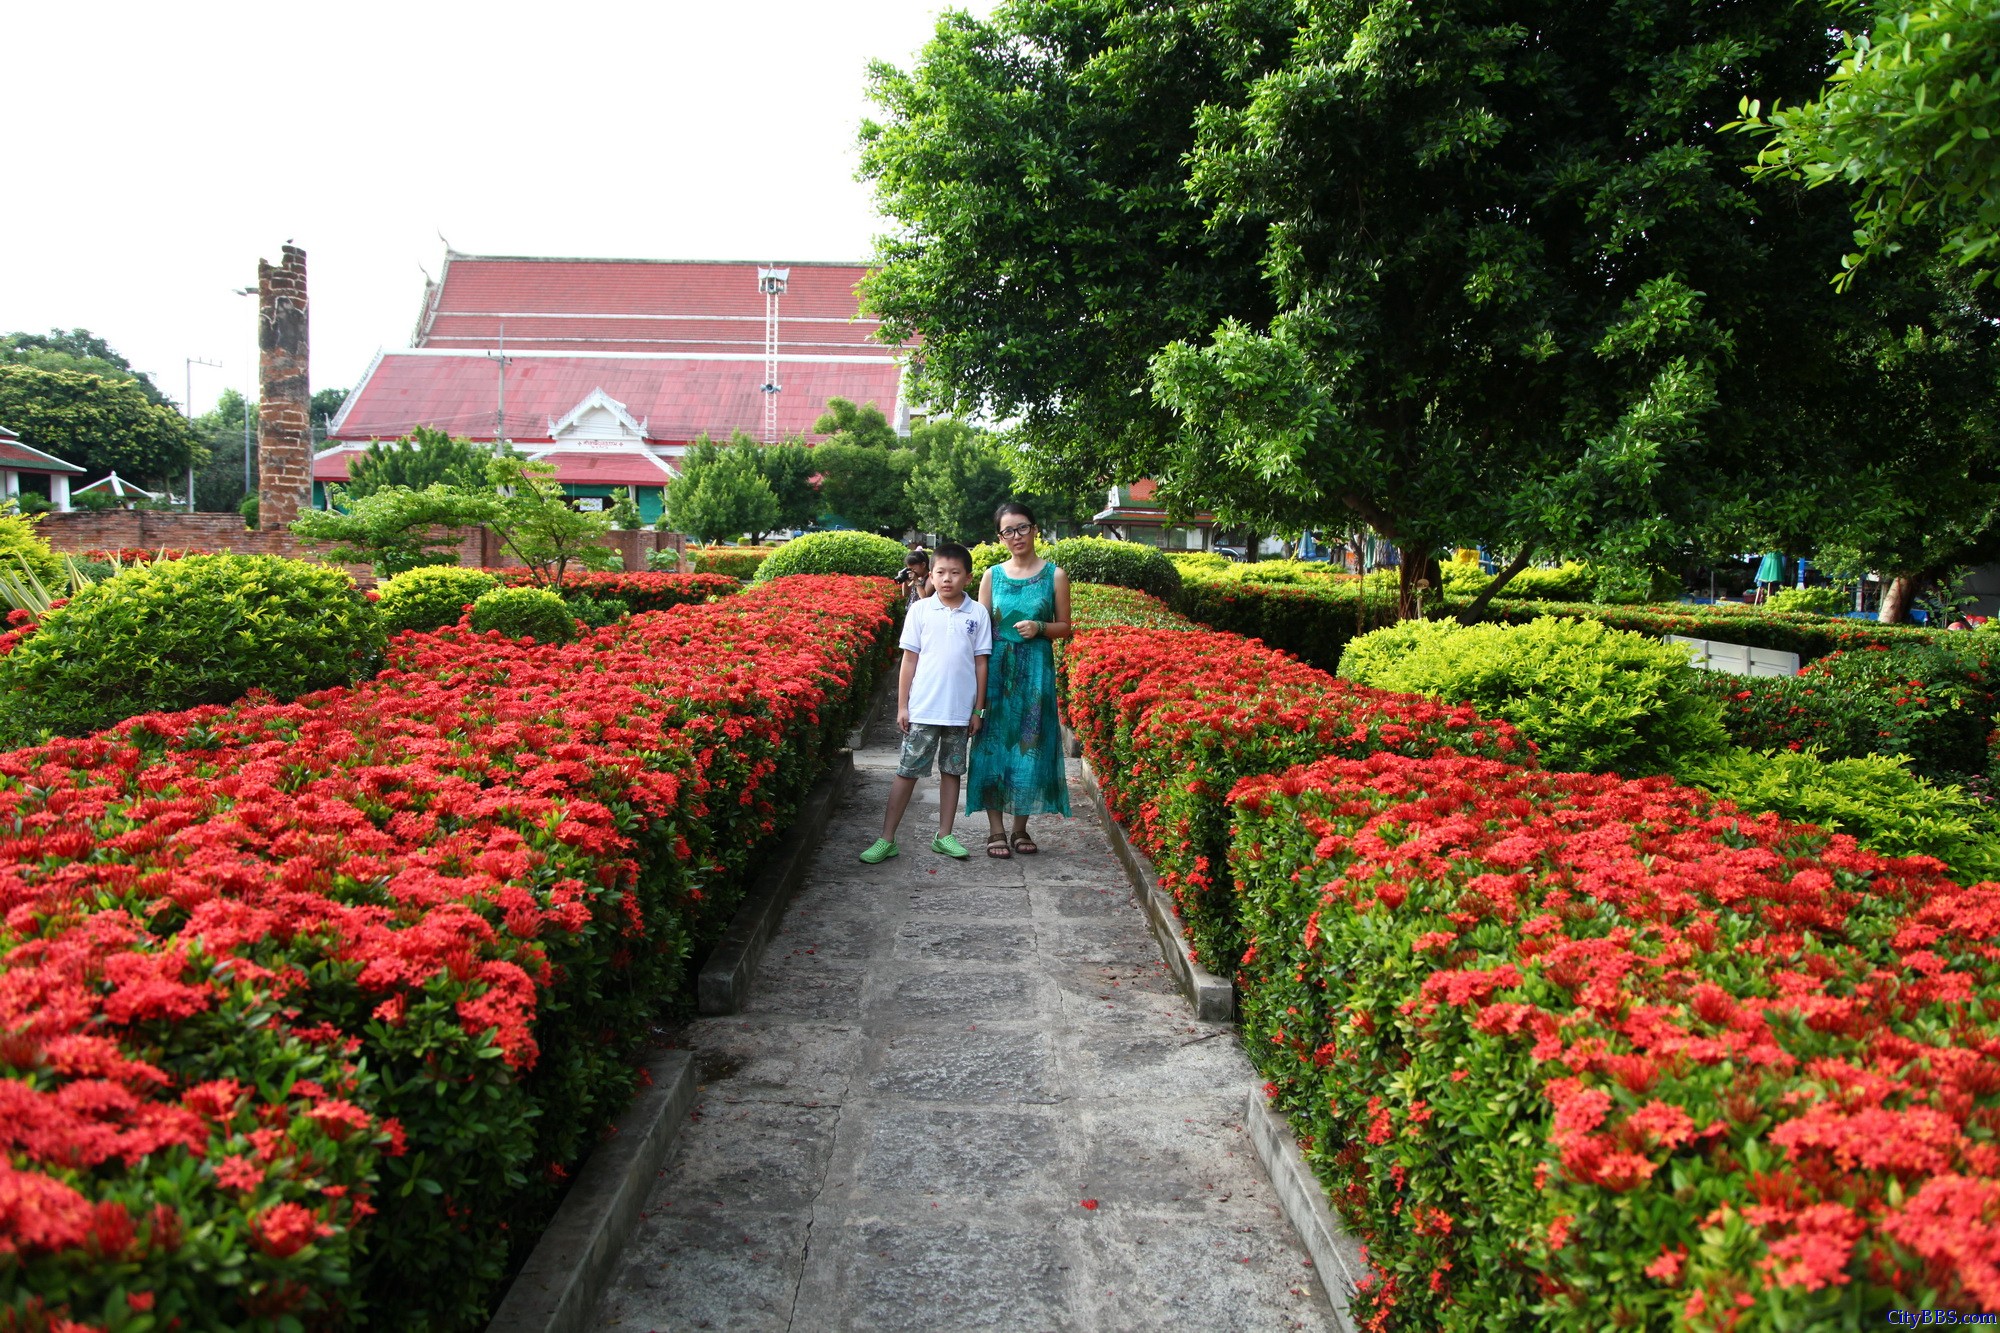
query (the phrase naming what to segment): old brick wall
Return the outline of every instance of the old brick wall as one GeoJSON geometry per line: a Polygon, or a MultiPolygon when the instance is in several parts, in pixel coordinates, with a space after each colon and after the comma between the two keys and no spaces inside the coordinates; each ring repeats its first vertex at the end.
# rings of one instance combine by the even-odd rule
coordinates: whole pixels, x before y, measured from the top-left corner
{"type": "Polygon", "coordinates": [[[305,255],[303,250],[287,243],[278,266],[259,261],[260,404],[258,414],[258,474],[260,521],[266,529],[282,531],[310,502],[312,449],[309,367],[309,327],[305,255]]]}

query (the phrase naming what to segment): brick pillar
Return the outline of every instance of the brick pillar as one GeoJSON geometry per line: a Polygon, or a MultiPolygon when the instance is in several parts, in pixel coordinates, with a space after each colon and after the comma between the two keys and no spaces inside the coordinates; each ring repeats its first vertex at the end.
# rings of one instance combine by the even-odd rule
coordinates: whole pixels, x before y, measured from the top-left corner
{"type": "Polygon", "coordinates": [[[283,530],[310,504],[312,449],[310,406],[307,284],[304,251],[287,243],[278,267],[259,260],[260,400],[258,410],[259,527],[268,530],[283,530]]]}

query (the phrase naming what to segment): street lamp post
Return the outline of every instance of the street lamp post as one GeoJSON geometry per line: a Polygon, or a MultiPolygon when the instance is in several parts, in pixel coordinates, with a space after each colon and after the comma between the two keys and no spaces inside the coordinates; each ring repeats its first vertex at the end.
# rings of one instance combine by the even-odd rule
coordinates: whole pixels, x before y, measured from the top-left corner
{"type": "MultiPolygon", "coordinates": [[[[184,399],[184,413],[189,421],[193,420],[191,382],[193,365],[199,364],[207,367],[220,368],[221,363],[195,357],[187,357],[184,361],[184,389],[186,395],[184,399]]],[[[187,471],[187,510],[192,514],[196,511],[194,466],[191,459],[187,471]]]]}
{"type": "MultiPolygon", "coordinates": [[[[244,400],[244,488],[246,497],[257,490],[255,464],[252,442],[252,432],[250,414],[252,401],[246,393],[244,400]]],[[[255,286],[231,290],[237,295],[256,297],[259,291],[255,286]]]]}

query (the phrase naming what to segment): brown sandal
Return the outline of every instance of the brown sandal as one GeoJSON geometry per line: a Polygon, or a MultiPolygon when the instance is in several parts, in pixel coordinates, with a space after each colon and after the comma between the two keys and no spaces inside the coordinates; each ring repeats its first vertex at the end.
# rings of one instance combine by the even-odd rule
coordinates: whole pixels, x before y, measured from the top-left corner
{"type": "Polygon", "coordinates": [[[1038,846],[1030,835],[1025,831],[1010,840],[1014,851],[1021,855],[1033,855],[1038,854],[1039,850],[1038,846]]]}
{"type": "Polygon", "coordinates": [[[1009,859],[1014,855],[1009,841],[1004,837],[989,837],[986,846],[986,851],[989,858],[994,859],[1009,859]]]}

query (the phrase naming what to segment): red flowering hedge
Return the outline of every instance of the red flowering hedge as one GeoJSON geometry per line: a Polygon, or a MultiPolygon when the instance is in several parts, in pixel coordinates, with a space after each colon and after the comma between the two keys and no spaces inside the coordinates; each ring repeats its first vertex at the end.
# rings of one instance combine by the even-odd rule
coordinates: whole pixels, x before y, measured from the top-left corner
{"type": "Polygon", "coordinates": [[[467,1329],[480,1321],[511,1251],[549,1211],[561,1177],[630,1094],[648,1027],[702,943],[723,929],[757,845],[782,823],[840,741],[886,654],[896,592],[888,580],[809,578],[621,623],[561,647],[532,647],[459,629],[399,638],[380,677],[279,705],[254,702],[136,718],[105,734],[0,756],[0,1275],[0,1329],[61,1317],[109,1328],[330,1324],[467,1329]]]}
{"type": "MultiPolygon", "coordinates": [[[[598,599],[613,598],[624,601],[632,612],[663,611],[676,606],[706,602],[738,592],[743,586],[739,580],[718,574],[700,573],[575,571],[567,574],[562,587],[565,594],[582,593],[598,599]]],[[[514,568],[493,571],[504,584],[527,587],[534,582],[527,570],[514,568]]]]}
{"type": "Polygon", "coordinates": [[[1380,1276],[1362,1300],[1370,1326],[1804,1328],[1861,1326],[1893,1307],[2000,1308],[2000,885],[1956,886],[1928,859],[1889,861],[1812,827],[1741,815],[1669,780],[1547,773],[1484,760],[1376,755],[1251,779],[1236,788],[1233,862],[1253,946],[1242,967],[1245,1039],[1380,1276]]]}
{"type": "Polygon", "coordinates": [[[1124,627],[1080,634],[1065,649],[1067,718],[1102,785],[1107,804],[1136,844],[1151,858],[1185,921],[1197,960],[1220,975],[1232,975],[1244,941],[1225,861],[1229,836],[1228,793],[1237,780],[1334,754],[1458,752],[1527,758],[1528,747],[1507,724],[1483,719],[1473,709],[1356,686],[1240,636],[1206,631],[1124,627]]]}

